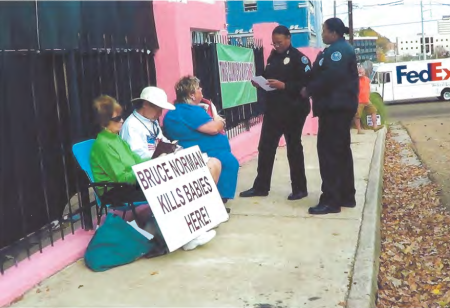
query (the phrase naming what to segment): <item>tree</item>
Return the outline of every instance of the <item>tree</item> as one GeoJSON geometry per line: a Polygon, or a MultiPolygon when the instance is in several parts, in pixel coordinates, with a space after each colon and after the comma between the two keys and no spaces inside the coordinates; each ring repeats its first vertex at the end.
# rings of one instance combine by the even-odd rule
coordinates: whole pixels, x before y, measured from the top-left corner
{"type": "Polygon", "coordinates": [[[435,48],[433,57],[438,59],[447,58],[448,56],[448,52],[445,48],[444,46],[440,45],[436,46],[435,48]]]}
{"type": "Polygon", "coordinates": [[[415,59],[415,57],[411,55],[407,54],[409,55],[404,55],[401,57],[401,61],[413,61],[411,60],[415,59]]]}
{"type": "Polygon", "coordinates": [[[382,49],[385,53],[386,52],[389,50],[389,45],[391,42],[387,37],[383,36],[376,31],[372,29],[370,27],[368,28],[363,28],[358,31],[359,36],[364,37],[369,36],[378,37],[377,42],[376,40],[377,47],[382,49]]]}
{"type": "Polygon", "coordinates": [[[381,51],[377,53],[377,58],[378,62],[386,62],[386,57],[384,52],[382,51],[381,51]]]}

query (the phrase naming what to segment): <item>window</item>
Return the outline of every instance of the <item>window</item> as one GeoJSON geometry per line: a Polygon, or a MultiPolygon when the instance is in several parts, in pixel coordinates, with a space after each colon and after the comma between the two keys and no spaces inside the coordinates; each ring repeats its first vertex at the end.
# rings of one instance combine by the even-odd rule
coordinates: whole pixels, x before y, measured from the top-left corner
{"type": "Polygon", "coordinates": [[[255,0],[245,0],[243,1],[244,7],[244,12],[250,12],[257,11],[257,1],[255,0]]]}
{"type": "Polygon", "coordinates": [[[273,0],[273,9],[276,10],[286,10],[287,8],[287,1],[279,0],[273,0]]]}

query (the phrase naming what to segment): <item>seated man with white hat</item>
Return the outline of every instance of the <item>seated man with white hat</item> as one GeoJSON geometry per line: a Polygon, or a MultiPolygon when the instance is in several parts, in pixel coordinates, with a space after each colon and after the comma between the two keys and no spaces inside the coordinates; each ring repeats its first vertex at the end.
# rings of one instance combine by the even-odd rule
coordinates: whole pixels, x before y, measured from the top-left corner
{"type": "MultiPolygon", "coordinates": [[[[128,143],[132,151],[144,160],[151,159],[159,141],[171,143],[163,134],[160,126],[158,120],[162,113],[163,109],[174,110],[175,106],[169,102],[166,93],[162,89],[155,87],[147,87],[142,90],[140,98],[132,99],[134,111],[124,122],[120,131],[120,137],[128,143]]],[[[191,250],[210,241],[215,235],[215,230],[210,230],[209,232],[195,239],[183,246],[183,250],[191,250]]],[[[210,157],[207,164],[214,180],[217,183],[221,170],[221,165],[220,161],[210,157]]]]}
{"type": "MultiPolygon", "coordinates": [[[[163,109],[174,110],[175,106],[168,102],[167,95],[163,89],[151,86],[143,89],[139,98],[132,99],[134,111],[125,121],[120,132],[120,137],[130,145],[131,150],[144,159],[148,159],[152,158],[158,143],[162,141],[167,143],[171,142],[164,136],[158,120],[162,113],[163,109]]],[[[208,158],[207,165],[216,184],[221,174],[221,164],[219,160],[215,158],[208,158]]]]}

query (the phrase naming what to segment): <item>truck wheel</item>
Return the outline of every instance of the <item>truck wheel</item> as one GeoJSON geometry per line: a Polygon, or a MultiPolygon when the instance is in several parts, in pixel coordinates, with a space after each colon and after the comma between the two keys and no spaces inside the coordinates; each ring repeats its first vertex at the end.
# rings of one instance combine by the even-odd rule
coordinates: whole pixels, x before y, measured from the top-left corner
{"type": "Polygon", "coordinates": [[[441,96],[444,101],[450,101],[450,88],[446,88],[441,92],[441,96]]]}

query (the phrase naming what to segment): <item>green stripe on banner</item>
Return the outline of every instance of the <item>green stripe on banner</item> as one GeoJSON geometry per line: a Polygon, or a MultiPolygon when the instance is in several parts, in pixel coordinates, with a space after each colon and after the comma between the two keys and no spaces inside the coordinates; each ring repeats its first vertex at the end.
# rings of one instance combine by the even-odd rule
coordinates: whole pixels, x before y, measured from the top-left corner
{"type": "Polygon", "coordinates": [[[252,85],[250,80],[255,74],[255,66],[253,49],[227,45],[217,44],[217,51],[220,80],[221,89],[222,107],[224,109],[246,104],[256,102],[257,100],[257,91],[252,85]]]}

